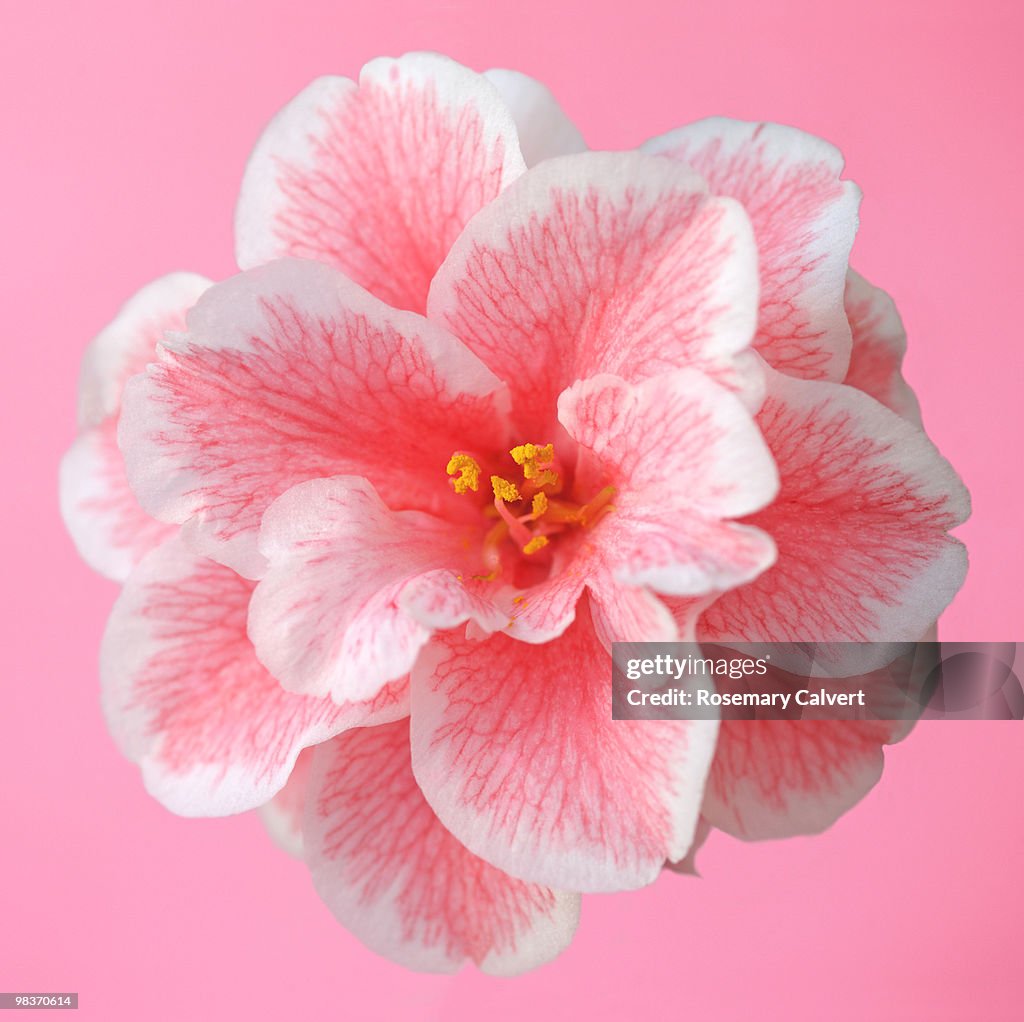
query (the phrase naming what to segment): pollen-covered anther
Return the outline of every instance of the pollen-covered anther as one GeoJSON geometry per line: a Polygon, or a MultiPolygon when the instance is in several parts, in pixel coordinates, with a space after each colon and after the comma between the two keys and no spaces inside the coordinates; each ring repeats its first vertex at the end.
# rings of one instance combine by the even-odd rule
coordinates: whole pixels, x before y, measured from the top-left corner
{"type": "Polygon", "coordinates": [[[515,484],[497,475],[492,475],[490,479],[495,498],[508,503],[516,502],[522,498],[515,484]]]}
{"type": "Polygon", "coordinates": [[[530,539],[522,548],[524,554],[531,555],[537,552],[547,546],[549,541],[547,536],[542,535],[538,535],[530,539]]]}
{"type": "Polygon", "coordinates": [[[451,456],[446,469],[448,475],[454,477],[449,481],[457,494],[463,494],[471,490],[478,491],[481,468],[474,458],[465,453],[455,452],[451,456]]]}
{"type": "Polygon", "coordinates": [[[558,473],[554,468],[554,444],[540,445],[526,443],[512,448],[510,454],[517,465],[521,466],[524,478],[538,487],[547,486],[557,486],[561,481],[558,473]]]}

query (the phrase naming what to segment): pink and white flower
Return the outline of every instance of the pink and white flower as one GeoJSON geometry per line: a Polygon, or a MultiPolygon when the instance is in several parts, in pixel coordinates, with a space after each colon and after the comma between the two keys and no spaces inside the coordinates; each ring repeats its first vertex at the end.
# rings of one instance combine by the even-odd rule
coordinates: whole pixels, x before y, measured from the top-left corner
{"type": "Polygon", "coordinates": [[[825,827],[877,780],[882,746],[896,731],[838,725],[790,733],[708,721],[612,721],[609,647],[613,641],[918,639],[952,598],[966,570],[962,547],[947,535],[968,513],[964,488],[919,428],[916,401],[900,376],[903,336],[892,302],[848,269],[859,201],[835,149],[794,129],[716,120],[686,127],[631,153],[592,153],[544,86],[512,71],[477,75],[437,55],[415,54],[369,63],[358,79],[321,78],[273,119],[247,167],[236,222],[240,275],[218,284],[179,274],[145,288],[92,347],[83,374],[81,432],[61,468],[62,505],[69,529],[89,563],[125,583],[105,634],[100,668],[110,729],[156,798],[179,814],[214,815],[260,808],[277,842],[308,861],[317,890],[337,917],[372,948],[414,968],[449,971],[468,958],[487,971],[514,973],[551,959],[570,941],[582,893],[644,886],[669,862],[686,872],[712,825],[746,837],[781,836],[825,827]]]}

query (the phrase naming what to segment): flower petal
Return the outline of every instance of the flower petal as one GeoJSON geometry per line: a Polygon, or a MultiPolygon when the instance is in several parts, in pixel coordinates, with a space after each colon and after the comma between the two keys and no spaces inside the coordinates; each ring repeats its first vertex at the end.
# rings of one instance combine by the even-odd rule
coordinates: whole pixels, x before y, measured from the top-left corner
{"type": "Polygon", "coordinates": [[[662,599],[642,587],[625,586],[614,580],[608,572],[588,578],[591,613],[596,635],[608,651],[614,641],[639,642],[660,642],[693,641],[693,621],[687,629],[678,623],[662,599]]]}
{"type": "Polygon", "coordinates": [[[789,721],[723,720],[702,811],[711,825],[743,839],[770,839],[817,833],[825,829],[864,797],[881,776],[884,760],[882,744],[892,740],[893,722],[850,720],[789,721]]]}
{"type": "Polygon", "coordinates": [[[78,421],[80,429],[98,426],[109,417],[119,412],[123,387],[127,380],[155,359],[157,346],[168,331],[181,331],[184,327],[186,313],[212,284],[211,280],[194,273],[176,272],[150,282],[133,295],[122,307],[115,319],[96,336],[84,354],[80,373],[78,395],[78,421]]]}
{"type": "Polygon", "coordinates": [[[59,487],[62,516],[79,553],[91,568],[111,579],[122,582],[143,555],[172,534],[172,528],[154,520],[141,509],[128,484],[116,434],[123,387],[128,379],[156,358],[156,347],[166,332],[184,328],[186,312],[212,283],[204,277],[189,273],[174,273],[147,284],[124,305],[116,318],[92,341],[83,358],[78,391],[78,419],[80,434],[61,462],[59,487]]]}
{"type": "Polygon", "coordinates": [[[556,957],[570,942],[578,922],[579,895],[560,893],[512,878],[468,851],[440,823],[418,787],[410,765],[408,722],[401,722],[350,731],[315,750],[305,828],[306,855],[317,890],[337,919],[372,949],[405,966],[425,971],[452,972],[468,958],[487,972],[508,975],[524,971],[556,957]]]}
{"type": "Polygon", "coordinates": [[[603,371],[634,381],[685,365],[702,369],[736,389],[746,389],[754,363],[737,357],[753,339],[758,270],[748,219],[735,201],[708,197],[702,180],[672,161],[630,153],[585,153],[546,161],[533,168],[472,220],[435,276],[428,303],[428,315],[447,326],[479,355],[511,389],[515,420],[525,435],[542,436],[555,426],[552,416],[558,394],[577,380],[603,371]]]}
{"type": "MultiPolygon", "coordinates": [[[[844,719],[828,719],[832,711],[804,707],[800,719],[756,719],[723,719],[702,811],[711,823],[735,836],[748,840],[779,838],[822,832],[865,796],[881,776],[884,761],[883,746],[903,740],[913,728],[915,719],[855,719],[856,711],[844,719]]],[[[834,676],[830,686],[840,685],[845,691],[864,691],[872,706],[893,705],[905,710],[905,693],[927,691],[927,680],[934,667],[933,658],[910,656],[894,651],[894,659],[875,670],[860,671],[854,665],[834,676]]],[[[769,666],[767,684],[775,691],[795,693],[807,685],[809,666],[800,666],[794,674],[780,667],[777,653],[769,666]]],[[[745,684],[719,678],[716,685],[727,692],[741,689],[745,684]]],[[[919,638],[922,643],[936,642],[934,624],[919,638]]],[[[815,661],[825,650],[815,643],[815,661]]]]}
{"type": "Polygon", "coordinates": [[[170,810],[185,816],[221,815],[249,810],[266,802],[285,785],[300,750],[349,727],[397,718],[407,712],[404,683],[390,687],[371,704],[341,706],[288,693],[261,667],[246,636],[246,612],[253,584],[221,565],[195,555],[176,536],[146,556],[127,582],[114,607],[103,640],[101,663],[104,708],[110,728],[126,757],[140,764],[147,790],[170,810]]]}
{"type": "Polygon", "coordinates": [[[145,554],[177,531],[174,527],[152,518],[142,510],[128,484],[122,455],[117,444],[117,417],[114,413],[96,427],[84,429],[64,456],[60,465],[60,500],[63,519],[80,555],[94,571],[121,583],[145,554]]]}
{"type": "Polygon", "coordinates": [[[693,842],[687,854],[684,858],[674,862],[670,861],[666,862],[665,868],[678,874],[698,877],[702,874],[697,870],[696,857],[706,842],[713,828],[702,814],[698,822],[693,842]]]}
{"type": "Polygon", "coordinates": [[[602,375],[576,383],[558,398],[559,421],[582,448],[581,459],[591,460],[595,487],[614,486],[613,510],[593,529],[592,541],[619,581],[676,596],[700,595],[749,581],[772,563],[775,550],[770,538],[757,530],[729,521],[764,507],[776,494],[779,482],[772,458],[748,411],[736,397],[695,370],[681,369],[632,385],[614,376],[602,375]]]}
{"type": "Polygon", "coordinates": [[[582,135],[565,113],[549,89],[539,81],[515,70],[493,69],[483,74],[495,86],[509,108],[515,121],[522,155],[527,166],[531,167],[545,159],[587,151],[587,147],[582,135]]]}
{"type": "Polygon", "coordinates": [[[444,469],[452,452],[468,442],[501,449],[504,444],[504,395],[497,380],[453,337],[417,315],[391,310],[330,267],[302,261],[282,261],[238,276],[211,289],[188,316],[189,331],[126,389],[120,436],[130,482],[143,507],[161,520],[188,524],[189,539],[196,549],[254,578],[266,567],[255,543],[263,510],[290,486],[307,479],[344,474],[367,476],[392,508],[415,507],[459,517],[467,510],[445,481],[444,469]]]}
{"type": "Polygon", "coordinates": [[[277,500],[264,515],[259,545],[270,566],[253,594],[249,615],[249,632],[260,660],[287,689],[313,696],[332,695],[337,702],[372,699],[385,683],[407,674],[434,627],[452,627],[480,614],[482,625],[498,628],[505,619],[461,582],[471,574],[469,535],[452,524],[418,511],[390,512],[367,481],[356,477],[337,477],[298,484],[277,500]],[[434,617],[428,625],[405,609],[405,589],[419,582],[413,596],[429,604],[430,591],[445,587],[443,601],[431,607],[434,617]]]}
{"type": "Polygon", "coordinates": [[[755,348],[773,367],[800,378],[842,381],[850,361],[851,331],[843,310],[843,294],[849,255],[857,228],[860,191],[853,183],[840,181],[843,157],[833,145],[797,129],[775,124],[746,122],[724,118],[708,118],[646,142],[643,151],[666,154],[689,165],[706,178],[712,193],[739,199],[751,218],[760,260],[760,306],[755,348]]]}
{"type": "Polygon", "coordinates": [[[844,382],[868,394],[909,421],[919,424],[921,420],[920,408],[916,396],[902,376],[902,363],[906,348],[906,333],[894,303],[888,294],[871,284],[853,270],[848,272],[845,295],[845,306],[853,337],[853,344],[850,365],[844,382]]]}
{"type": "Polygon", "coordinates": [[[446,827],[473,852],[514,876],[562,889],[598,892],[634,888],[653,882],[666,859],[682,859],[691,843],[717,727],[715,721],[615,721],[611,709],[611,660],[596,636],[584,601],[573,624],[558,640],[535,647],[501,635],[477,643],[448,632],[435,638],[421,656],[413,672],[411,725],[413,768],[425,796],[446,827]]]}
{"type": "Polygon", "coordinates": [[[385,302],[397,308],[423,312],[430,280],[467,221],[524,170],[512,117],[494,87],[483,77],[438,54],[413,53],[397,58],[378,58],[362,68],[358,84],[341,77],[318,78],[275,117],[256,146],[246,169],[236,216],[237,260],[245,270],[280,257],[310,258],[334,265],[385,302]]]}
{"type": "Polygon", "coordinates": [[[779,551],[775,565],[749,584],[727,592],[704,613],[698,632],[700,640],[775,641],[785,642],[914,641],[932,624],[959,589],[967,567],[963,545],[945,533],[969,516],[969,495],[949,464],[921,431],[852,387],[824,383],[810,383],[770,373],[766,401],[757,418],[778,465],[782,487],[775,503],[746,520],[771,535],[779,551]]]}
{"type": "Polygon", "coordinates": [[[302,749],[284,787],[268,802],[257,810],[271,838],[278,847],[294,858],[303,859],[304,853],[302,826],[313,755],[315,746],[302,749]]]}

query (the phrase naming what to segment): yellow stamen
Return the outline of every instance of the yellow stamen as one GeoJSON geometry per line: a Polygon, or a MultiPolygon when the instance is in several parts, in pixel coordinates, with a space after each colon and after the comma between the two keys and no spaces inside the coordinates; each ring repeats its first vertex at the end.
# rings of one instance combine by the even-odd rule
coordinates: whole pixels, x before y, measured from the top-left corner
{"type": "Polygon", "coordinates": [[[497,475],[492,475],[490,479],[495,497],[506,502],[514,502],[521,499],[519,492],[515,485],[511,482],[497,475]]]}
{"type": "Polygon", "coordinates": [[[538,486],[557,485],[560,479],[557,473],[550,467],[554,459],[554,450],[553,443],[541,446],[530,443],[515,446],[509,453],[515,462],[522,467],[524,478],[538,486]]]}
{"type": "Polygon", "coordinates": [[[546,536],[540,535],[532,538],[528,543],[524,545],[522,549],[525,554],[530,555],[537,552],[545,547],[549,541],[546,536]]]}
{"type": "Polygon", "coordinates": [[[611,502],[616,493],[615,486],[606,486],[590,501],[579,509],[577,521],[584,528],[588,528],[594,524],[607,513],[614,511],[615,509],[611,502]]]}
{"type": "Polygon", "coordinates": [[[546,493],[542,491],[535,494],[532,501],[532,517],[538,518],[545,514],[548,508],[549,501],[546,493]]]}
{"type": "Polygon", "coordinates": [[[449,480],[457,494],[463,494],[470,490],[477,491],[479,486],[479,479],[481,471],[479,464],[469,455],[457,452],[451,456],[446,469],[448,476],[458,476],[449,480]]]}

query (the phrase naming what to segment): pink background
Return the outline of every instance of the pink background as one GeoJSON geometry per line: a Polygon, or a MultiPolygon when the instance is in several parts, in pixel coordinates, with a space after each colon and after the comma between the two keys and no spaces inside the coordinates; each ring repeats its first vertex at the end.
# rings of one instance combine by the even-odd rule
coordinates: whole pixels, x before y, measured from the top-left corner
{"type": "Polygon", "coordinates": [[[473,66],[514,65],[550,83],[594,147],[621,147],[710,112],[794,123],[839,143],[866,196],[855,264],[896,296],[912,334],[908,373],[923,400],[928,428],[974,492],[975,515],[961,533],[973,556],[969,581],[945,619],[946,639],[1021,639],[1022,349],[1019,312],[1024,102],[1020,76],[1021,6],[1010,2],[875,4],[716,2],[712,11],[666,0],[361,2],[270,0],[152,3],[4,3],[0,61],[4,77],[4,259],[3,470],[4,678],[0,751],[0,989],[79,990],[83,1019],[487,1019],[552,1018],[1006,1019],[1019,1016],[1023,733],[1018,724],[930,724],[892,751],[883,784],[824,837],[749,847],[717,834],[702,857],[704,881],[668,876],[641,893],[587,898],[579,937],[560,961],[520,980],[499,982],[469,970],[454,978],[413,976],[372,955],[334,923],[311,889],[304,867],[275,851],[252,816],[216,821],[179,821],[149,799],[106,735],[97,701],[96,651],[114,589],[80,564],[57,518],[56,461],[72,437],[75,378],[82,347],[133,289],[163,272],[186,267],[220,278],[232,272],[231,213],[244,161],[265,120],[316,74],[355,73],[366,58],[418,48],[441,49],[473,66]]]}

